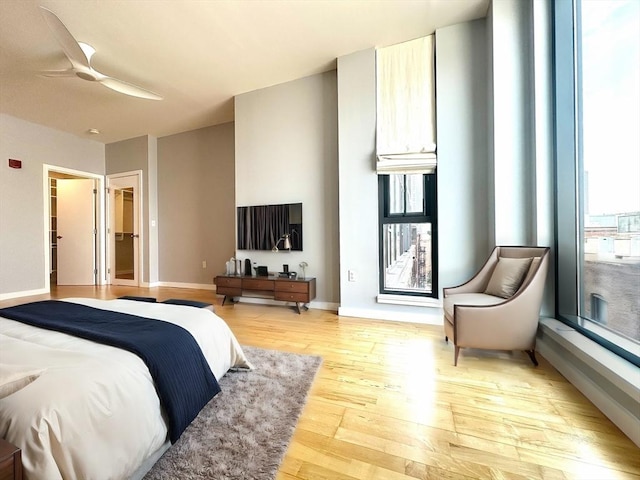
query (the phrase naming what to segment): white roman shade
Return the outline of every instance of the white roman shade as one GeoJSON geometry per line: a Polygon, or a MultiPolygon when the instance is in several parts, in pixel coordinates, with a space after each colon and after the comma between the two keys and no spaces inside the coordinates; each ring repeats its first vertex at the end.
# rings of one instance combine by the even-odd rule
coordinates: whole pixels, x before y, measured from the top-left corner
{"type": "Polygon", "coordinates": [[[435,169],[437,161],[436,152],[434,51],[434,35],[433,35],[376,50],[377,92],[377,170],[379,174],[398,173],[432,173],[435,169]]]}

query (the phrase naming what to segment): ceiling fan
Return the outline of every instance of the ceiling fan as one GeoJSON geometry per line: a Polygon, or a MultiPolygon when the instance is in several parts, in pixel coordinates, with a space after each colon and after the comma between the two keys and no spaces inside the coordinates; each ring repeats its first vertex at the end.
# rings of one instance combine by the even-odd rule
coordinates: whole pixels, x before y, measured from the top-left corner
{"type": "Polygon", "coordinates": [[[117,92],[136,97],[154,100],[163,100],[160,95],[129,83],[100,73],[91,66],[91,58],[95,52],[94,48],[87,44],[76,40],[58,17],[50,10],[40,5],[43,16],[71,64],[71,69],[46,71],[41,74],[48,77],[77,77],[85,80],[97,82],[117,92]]]}

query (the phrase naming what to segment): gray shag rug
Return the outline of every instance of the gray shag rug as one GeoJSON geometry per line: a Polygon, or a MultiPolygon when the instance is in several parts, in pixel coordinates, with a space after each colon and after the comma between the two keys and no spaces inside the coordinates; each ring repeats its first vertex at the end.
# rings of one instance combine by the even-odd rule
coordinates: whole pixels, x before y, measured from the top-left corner
{"type": "Polygon", "coordinates": [[[222,391],[208,403],[176,443],[168,450],[145,476],[143,480],[270,480],[274,478],[285,453],[316,374],[322,362],[321,357],[295,354],[243,346],[243,350],[254,367],[251,371],[236,370],[230,371],[219,381],[222,391]]]}

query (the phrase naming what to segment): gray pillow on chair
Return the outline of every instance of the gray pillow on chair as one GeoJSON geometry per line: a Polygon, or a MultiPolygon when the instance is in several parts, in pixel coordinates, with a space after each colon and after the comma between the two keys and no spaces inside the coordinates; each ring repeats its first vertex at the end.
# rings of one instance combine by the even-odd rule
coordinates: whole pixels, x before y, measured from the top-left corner
{"type": "Polygon", "coordinates": [[[500,257],[495,267],[486,289],[484,293],[490,295],[506,298],[513,296],[520,286],[532,262],[532,258],[514,258],[500,257]]]}

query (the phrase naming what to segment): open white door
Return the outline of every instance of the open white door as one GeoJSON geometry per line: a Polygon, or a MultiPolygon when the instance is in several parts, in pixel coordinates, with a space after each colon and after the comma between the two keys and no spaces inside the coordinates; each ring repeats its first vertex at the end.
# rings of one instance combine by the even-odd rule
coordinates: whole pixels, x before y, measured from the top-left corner
{"type": "Polygon", "coordinates": [[[57,179],[57,285],[96,285],[96,236],[95,213],[95,181],[91,179],[57,179]]]}
{"type": "Polygon", "coordinates": [[[113,285],[140,286],[140,244],[139,223],[141,203],[141,175],[136,173],[122,176],[113,175],[108,177],[109,193],[109,236],[110,280],[113,285]]]}

